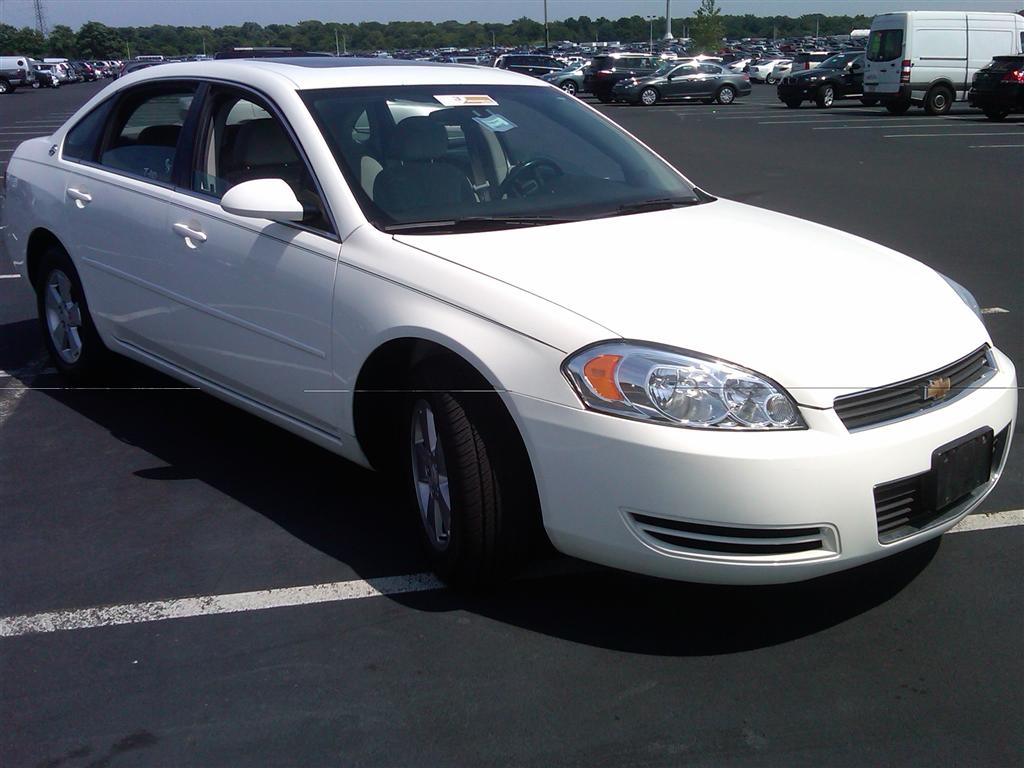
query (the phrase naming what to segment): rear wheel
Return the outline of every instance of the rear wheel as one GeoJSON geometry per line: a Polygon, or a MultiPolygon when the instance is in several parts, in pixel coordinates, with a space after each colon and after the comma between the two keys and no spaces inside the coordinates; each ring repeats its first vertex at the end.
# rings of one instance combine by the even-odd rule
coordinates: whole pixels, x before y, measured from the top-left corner
{"type": "Polygon", "coordinates": [[[798,109],[801,105],[801,100],[793,99],[788,99],[784,102],[788,108],[793,109],[798,109]]]}
{"type": "Polygon", "coordinates": [[[39,83],[38,79],[32,82],[32,88],[35,89],[39,89],[41,86],[40,81],[39,83]]]}
{"type": "Polygon", "coordinates": [[[646,106],[652,106],[656,104],[659,98],[659,94],[656,89],[649,87],[644,89],[640,94],[640,102],[646,106]]]}
{"type": "Polygon", "coordinates": [[[731,86],[725,85],[716,93],[716,99],[719,104],[726,105],[733,103],[736,97],[736,90],[731,86]]]}
{"type": "Polygon", "coordinates": [[[878,101],[876,97],[863,97],[859,100],[864,106],[871,107],[877,105],[878,101]]]}
{"type": "Polygon", "coordinates": [[[0,78],[0,95],[14,92],[14,88],[6,79],[0,78]]]}
{"type": "Polygon", "coordinates": [[[109,354],[93,324],[80,279],[68,255],[59,247],[51,246],[42,256],[36,272],[35,282],[37,297],[37,308],[46,348],[55,365],[63,373],[74,378],[83,378],[98,373],[109,354]]]}
{"type": "Polygon", "coordinates": [[[1001,121],[1005,119],[1010,111],[997,108],[988,107],[988,108],[984,109],[984,113],[989,120],[996,121],[1001,121]]]}
{"type": "Polygon", "coordinates": [[[577,94],[578,90],[576,83],[572,80],[565,80],[560,86],[563,91],[568,94],[574,96],[577,94]]]}
{"type": "Polygon", "coordinates": [[[511,419],[495,392],[453,385],[447,365],[427,362],[414,371],[407,409],[406,453],[407,485],[412,495],[426,549],[436,573],[450,584],[467,588],[480,587],[506,576],[522,557],[528,537],[530,520],[538,516],[534,494],[523,490],[533,488],[529,465],[511,419]]]}
{"type": "Polygon", "coordinates": [[[768,85],[773,85],[777,83],[778,79],[772,74],[768,74],[765,79],[765,83],[768,85]]]}
{"type": "Polygon", "coordinates": [[[610,94],[595,94],[600,102],[606,104],[612,101],[610,94]]]}
{"type": "Polygon", "coordinates": [[[890,114],[897,115],[905,114],[909,109],[912,104],[908,101],[900,101],[896,102],[890,102],[885,104],[885,107],[890,114]]]}
{"type": "Polygon", "coordinates": [[[815,100],[818,107],[827,109],[832,107],[835,99],[835,91],[833,86],[829,84],[825,84],[819,89],[815,100]]]}
{"type": "Polygon", "coordinates": [[[935,116],[944,115],[948,113],[952,106],[954,95],[951,89],[946,86],[940,85],[932,88],[928,93],[926,97],[924,106],[927,114],[935,116]]]}

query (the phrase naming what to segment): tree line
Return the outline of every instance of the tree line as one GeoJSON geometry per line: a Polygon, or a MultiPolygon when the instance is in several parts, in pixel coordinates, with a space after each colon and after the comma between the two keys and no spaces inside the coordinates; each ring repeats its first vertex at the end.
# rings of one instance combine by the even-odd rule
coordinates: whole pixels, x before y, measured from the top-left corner
{"type": "MultiPolygon", "coordinates": [[[[55,25],[46,38],[33,28],[0,24],[0,54],[20,53],[36,57],[46,55],[73,58],[121,58],[143,54],[179,55],[209,53],[235,46],[287,46],[310,51],[335,51],[336,46],[350,52],[370,52],[378,50],[419,50],[446,47],[469,48],[538,45],[545,41],[544,24],[525,16],[508,23],[489,23],[446,21],[438,23],[421,21],[342,23],[308,20],[293,24],[260,25],[254,22],[222,27],[153,25],[140,27],[115,27],[89,20],[76,31],[65,25],[55,25]]],[[[815,34],[847,34],[853,29],[870,27],[870,16],[832,16],[809,14],[794,18],[785,16],[723,15],[716,13],[711,29],[731,38],[795,37],[815,34]]],[[[549,23],[548,35],[552,42],[564,40],[579,42],[604,41],[637,42],[647,40],[651,32],[651,21],[636,15],[615,20],[582,16],[549,23]]],[[[697,15],[672,19],[675,36],[707,29],[707,20],[697,15]]],[[[664,33],[664,18],[654,20],[653,28],[655,40],[664,33]]]]}

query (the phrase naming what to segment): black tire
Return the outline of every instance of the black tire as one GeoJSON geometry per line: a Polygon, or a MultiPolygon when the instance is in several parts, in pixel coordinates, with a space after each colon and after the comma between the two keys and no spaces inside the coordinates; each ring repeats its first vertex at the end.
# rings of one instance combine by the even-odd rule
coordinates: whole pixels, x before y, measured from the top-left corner
{"type": "Polygon", "coordinates": [[[3,78],[0,78],[0,95],[11,93],[15,90],[7,80],[3,78]]]}
{"type": "Polygon", "coordinates": [[[826,109],[831,108],[834,103],[835,97],[835,91],[834,86],[826,83],[819,88],[815,98],[815,102],[819,108],[826,109]]]}
{"type": "Polygon", "coordinates": [[[575,82],[571,79],[563,82],[560,87],[564,92],[572,96],[576,96],[578,92],[578,88],[575,82]]]}
{"type": "Polygon", "coordinates": [[[595,94],[600,102],[604,104],[611,103],[613,98],[609,95],[601,94],[595,94]]]}
{"type": "Polygon", "coordinates": [[[924,107],[927,114],[933,116],[939,116],[948,114],[951,109],[955,96],[949,87],[943,85],[939,85],[932,88],[925,97],[924,107]]]}
{"type": "Polygon", "coordinates": [[[897,115],[905,114],[909,109],[912,104],[908,101],[900,101],[896,102],[890,102],[885,104],[885,107],[890,114],[897,115]]]}
{"type": "Polygon", "coordinates": [[[774,85],[778,82],[778,78],[774,77],[774,75],[770,74],[765,77],[765,84],[770,85],[774,85]]]}
{"type": "Polygon", "coordinates": [[[639,95],[639,103],[645,106],[653,106],[659,101],[660,95],[656,88],[651,87],[645,87],[639,95]]]}
{"type": "Polygon", "coordinates": [[[1010,111],[997,108],[990,108],[992,107],[984,109],[984,114],[989,120],[998,122],[1004,120],[1010,111]]]}
{"type": "Polygon", "coordinates": [[[729,85],[724,85],[716,93],[715,99],[719,104],[726,105],[732,104],[735,100],[737,93],[736,89],[729,85]]]}
{"type": "Polygon", "coordinates": [[[878,101],[877,97],[861,97],[860,101],[864,106],[868,107],[872,107],[877,105],[878,101]]]}
{"type": "Polygon", "coordinates": [[[793,109],[798,109],[801,105],[801,100],[793,99],[789,99],[784,102],[788,108],[793,109]]]}
{"type": "Polygon", "coordinates": [[[515,426],[496,393],[476,390],[454,382],[446,365],[428,362],[415,369],[405,412],[404,450],[405,479],[424,545],[437,575],[453,586],[472,590],[501,581],[523,560],[531,531],[530,522],[540,520],[531,470],[515,426]],[[416,481],[415,421],[424,402],[429,407],[436,427],[437,443],[446,471],[450,513],[447,541],[439,543],[422,508],[417,489],[423,490],[423,484],[416,481]]]}
{"type": "MultiPolygon", "coordinates": [[[[41,257],[36,268],[34,283],[36,291],[38,317],[45,347],[57,369],[69,377],[77,380],[96,379],[109,363],[110,354],[95,328],[78,273],[66,252],[56,245],[49,247],[41,257]],[[58,334],[51,331],[52,323],[62,321],[47,310],[47,293],[58,272],[66,277],[69,283],[66,298],[77,310],[77,326],[73,317],[65,318],[74,328],[80,344],[80,351],[76,359],[69,359],[69,355],[58,350],[54,339],[58,334]]],[[[69,309],[65,303],[65,312],[69,309]]]]}

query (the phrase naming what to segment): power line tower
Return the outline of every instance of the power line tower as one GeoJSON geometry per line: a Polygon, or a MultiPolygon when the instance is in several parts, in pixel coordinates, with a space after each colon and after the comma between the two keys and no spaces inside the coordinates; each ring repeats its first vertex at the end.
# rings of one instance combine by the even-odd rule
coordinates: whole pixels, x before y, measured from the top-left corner
{"type": "Polygon", "coordinates": [[[45,38],[47,34],[47,28],[43,0],[34,0],[34,9],[37,31],[45,38]]]}

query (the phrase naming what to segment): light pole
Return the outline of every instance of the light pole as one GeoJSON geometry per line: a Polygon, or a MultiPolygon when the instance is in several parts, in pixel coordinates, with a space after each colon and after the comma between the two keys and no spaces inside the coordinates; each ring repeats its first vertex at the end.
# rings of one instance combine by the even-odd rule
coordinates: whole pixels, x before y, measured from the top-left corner
{"type": "Polygon", "coordinates": [[[547,0],[544,0],[544,20],[545,42],[545,49],[550,48],[549,32],[548,21],[548,11],[547,0]]]}
{"type": "Polygon", "coordinates": [[[649,48],[649,54],[653,54],[653,28],[654,22],[657,17],[654,15],[647,15],[645,18],[649,21],[650,25],[649,48]]]}
{"type": "Polygon", "coordinates": [[[671,24],[671,0],[666,0],[666,11],[665,15],[666,19],[666,31],[664,36],[664,40],[672,40],[673,36],[671,24]]]}

